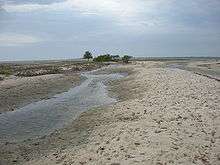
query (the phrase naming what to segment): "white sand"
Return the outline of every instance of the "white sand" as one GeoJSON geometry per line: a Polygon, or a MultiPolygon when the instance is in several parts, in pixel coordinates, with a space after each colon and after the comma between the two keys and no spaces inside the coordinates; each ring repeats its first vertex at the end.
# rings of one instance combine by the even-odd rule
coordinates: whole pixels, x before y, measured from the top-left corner
{"type": "Polygon", "coordinates": [[[176,69],[169,69],[152,67],[153,65],[146,62],[142,65],[130,66],[136,68],[137,73],[130,75],[124,83],[132,89],[130,94],[137,97],[116,104],[107,108],[103,113],[103,121],[100,126],[95,127],[88,139],[89,143],[79,147],[66,149],[58,153],[52,153],[46,157],[29,162],[28,164],[71,164],[90,164],[99,165],[108,164],[115,165],[142,164],[147,165],[155,164],[159,165],[172,164],[182,164],[189,165],[191,164],[220,165],[220,159],[220,83],[214,80],[185,71],[176,69]]]}

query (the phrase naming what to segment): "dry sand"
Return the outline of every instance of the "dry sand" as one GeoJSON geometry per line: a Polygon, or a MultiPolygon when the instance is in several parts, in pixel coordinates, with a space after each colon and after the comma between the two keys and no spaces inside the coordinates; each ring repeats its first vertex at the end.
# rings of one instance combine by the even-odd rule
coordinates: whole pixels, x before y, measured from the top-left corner
{"type": "Polygon", "coordinates": [[[86,112],[82,114],[80,118],[67,129],[58,133],[61,141],[54,141],[60,148],[49,151],[41,157],[32,157],[30,161],[25,164],[32,165],[49,165],[58,164],[62,165],[79,164],[88,164],[101,165],[105,164],[116,165],[141,164],[148,165],[155,164],[159,165],[172,164],[183,164],[187,165],[191,164],[220,165],[220,102],[219,98],[220,94],[220,84],[218,81],[183,70],[164,68],[159,67],[158,63],[146,62],[143,62],[123,67],[133,69],[133,73],[119,82],[112,82],[111,91],[117,93],[121,98],[125,98],[114,105],[100,109],[86,112]],[[83,141],[73,145],[74,141],[81,137],[83,141]],[[76,139],[77,133],[81,135],[76,139]]]}

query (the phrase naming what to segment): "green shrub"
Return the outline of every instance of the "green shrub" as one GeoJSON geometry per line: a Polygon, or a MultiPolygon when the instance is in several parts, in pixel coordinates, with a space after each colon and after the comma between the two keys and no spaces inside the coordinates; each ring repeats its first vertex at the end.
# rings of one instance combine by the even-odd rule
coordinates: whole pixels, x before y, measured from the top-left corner
{"type": "Polygon", "coordinates": [[[1,66],[0,67],[0,74],[7,76],[11,75],[13,73],[12,69],[8,66],[3,65],[1,66]]]}
{"type": "Polygon", "coordinates": [[[101,55],[93,59],[95,62],[105,62],[112,61],[112,56],[109,54],[105,54],[107,55],[101,55]]]}

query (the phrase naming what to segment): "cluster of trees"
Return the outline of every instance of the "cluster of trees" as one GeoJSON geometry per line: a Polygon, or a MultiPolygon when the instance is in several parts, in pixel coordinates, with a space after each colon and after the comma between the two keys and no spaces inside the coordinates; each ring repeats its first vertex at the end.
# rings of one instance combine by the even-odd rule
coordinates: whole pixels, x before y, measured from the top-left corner
{"type": "Polygon", "coordinates": [[[88,60],[93,59],[93,61],[98,62],[102,62],[117,61],[115,62],[122,60],[124,63],[128,63],[129,61],[132,57],[127,55],[124,55],[122,58],[118,55],[111,55],[109,54],[101,55],[97,57],[93,58],[93,56],[91,52],[88,51],[87,50],[83,56],[83,58],[88,60]]]}

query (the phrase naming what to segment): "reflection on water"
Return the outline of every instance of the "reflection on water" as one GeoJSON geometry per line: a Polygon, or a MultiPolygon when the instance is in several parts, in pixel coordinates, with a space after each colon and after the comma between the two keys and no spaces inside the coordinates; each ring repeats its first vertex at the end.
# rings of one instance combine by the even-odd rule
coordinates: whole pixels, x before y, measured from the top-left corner
{"type": "Polygon", "coordinates": [[[72,88],[67,92],[61,94],[55,95],[52,99],[44,100],[30,104],[24,107],[12,112],[8,112],[0,115],[0,141],[17,141],[24,140],[30,138],[34,138],[45,135],[51,133],[57,129],[64,127],[64,125],[69,123],[75,119],[79,114],[88,109],[93,107],[103,105],[107,105],[116,102],[115,99],[108,96],[106,87],[104,83],[110,80],[118,79],[124,77],[120,74],[107,74],[95,75],[91,72],[81,74],[87,78],[81,85],[76,87],[72,88]]]}

